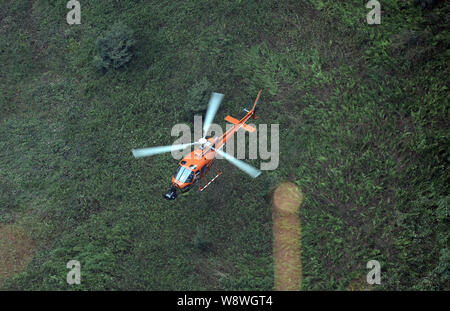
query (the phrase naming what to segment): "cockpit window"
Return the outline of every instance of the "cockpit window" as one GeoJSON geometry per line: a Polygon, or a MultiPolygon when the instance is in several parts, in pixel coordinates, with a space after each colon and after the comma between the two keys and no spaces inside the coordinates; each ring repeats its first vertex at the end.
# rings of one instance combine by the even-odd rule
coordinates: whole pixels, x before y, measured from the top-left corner
{"type": "Polygon", "coordinates": [[[184,167],[181,166],[180,165],[174,175],[174,178],[179,181],[183,183],[188,183],[192,182],[194,172],[184,167]]]}

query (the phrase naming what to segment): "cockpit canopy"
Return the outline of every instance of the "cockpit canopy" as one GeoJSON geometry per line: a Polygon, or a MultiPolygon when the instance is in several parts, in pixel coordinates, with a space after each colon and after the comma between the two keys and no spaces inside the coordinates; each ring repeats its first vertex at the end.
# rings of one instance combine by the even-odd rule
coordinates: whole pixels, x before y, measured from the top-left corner
{"type": "Polygon", "coordinates": [[[178,166],[178,167],[174,175],[174,178],[178,181],[182,183],[188,183],[192,182],[194,174],[194,171],[191,170],[182,166],[178,166]]]}

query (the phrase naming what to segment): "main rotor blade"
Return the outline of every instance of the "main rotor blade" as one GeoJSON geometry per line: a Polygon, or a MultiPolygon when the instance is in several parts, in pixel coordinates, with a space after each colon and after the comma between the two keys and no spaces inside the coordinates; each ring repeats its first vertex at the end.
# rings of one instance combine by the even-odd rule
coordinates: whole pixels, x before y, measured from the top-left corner
{"type": "Polygon", "coordinates": [[[163,153],[170,152],[174,150],[178,150],[183,149],[189,146],[196,144],[195,141],[194,143],[182,144],[163,146],[153,147],[138,149],[133,149],[132,152],[135,158],[138,158],[150,156],[163,153]]]}
{"type": "Polygon", "coordinates": [[[224,152],[219,149],[216,149],[212,147],[209,147],[214,150],[219,154],[223,156],[224,158],[237,167],[249,175],[254,178],[258,177],[262,172],[259,170],[236,158],[224,152]]]}
{"type": "Polygon", "coordinates": [[[206,137],[207,132],[212,122],[217,111],[224,96],[224,94],[218,93],[212,93],[208,106],[203,125],[203,137],[206,137]]]}

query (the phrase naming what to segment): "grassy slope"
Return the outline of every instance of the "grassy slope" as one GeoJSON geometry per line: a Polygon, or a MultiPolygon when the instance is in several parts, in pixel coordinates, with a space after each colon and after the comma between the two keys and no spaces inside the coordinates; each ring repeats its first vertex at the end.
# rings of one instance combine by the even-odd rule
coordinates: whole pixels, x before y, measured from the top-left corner
{"type": "Polygon", "coordinates": [[[302,257],[305,289],[344,289],[352,279],[365,275],[365,262],[376,258],[382,263],[384,288],[448,289],[448,189],[448,135],[447,56],[441,48],[448,36],[446,30],[433,29],[434,49],[423,51],[407,47],[394,35],[402,29],[424,29],[433,14],[409,7],[401,8],[387,0],[382,26],[370,27],[364,24],[365,8],[352,2],[321,1],[311,2],[285,1],[281,4],[258,4],[254,1],[196,1],[192,3],[172,1],[82,1],[82,25],[70,26],[65,23],[65,1],[16,1],[12,4],[0,1],[1,14],[0,93],[0,153],[1,222],[14,222],[29,228],[36,242],[36,255],[25,272],[5,282],[5,288],[36,289],[65,289],[66,261],[76,258],[82,262],[82,289],[271,289],[273,285],[270,202],[267,195],[273,185],[287,178],[301,186],[305,199],[302,209],[302,257]],[[259,122],[280,123],[281,167],[252,181],[226,163],[219,164],[227,171],[204,194],[190,193],[169,204],[160,197],[168,185],[168,175],[176,166],[170,155],[137,161],[130,156],[131,148],[171,143],[170,130],[173,124],[185,121],[179,108],[189,88],[202,77],[207,77],[217,91],[227,94],[216,120],[219,124],[226,114],[236,115],[260,88],[264,89],[259,122]],[[127,69],[102,76],[91,65],[96,37],[118,19],[134,28],[138,42],[137,56],[127,69]],[[203,228],[214,249],[201,253],[193,244],[197,226],[203,228]]]}

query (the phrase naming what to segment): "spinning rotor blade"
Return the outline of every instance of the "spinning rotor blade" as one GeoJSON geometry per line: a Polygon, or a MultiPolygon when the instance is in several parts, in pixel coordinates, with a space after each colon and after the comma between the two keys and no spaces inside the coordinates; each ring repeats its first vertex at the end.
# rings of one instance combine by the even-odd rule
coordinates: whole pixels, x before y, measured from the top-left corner
{"type": "Polygon", "coordinates": [[[258,177],[262,172],[259,170],[236,158],[224,152],[219,149],[216,149],[212,147],[209,147],[212,149],[222,156],[232,164],[254,178],[258,177]]]}
{"type": "Polygon", "coordinates": [[[163,146],[153,147],[138,149],[133,149],[132,152],[135,158],[140,158],[168,152],[175,150],[183,149],[189,146],[196,144],[195,141],[194,143],[182,144],[163,146]]]}
{"type": "Polygon", "coordinates": [[[224,94],[218,93],[212,93],[208,106],[205,118],[203,125],[203,137],[206,137],[207,132],[212,122],[217,111],[224,96],[224,94]]]}

